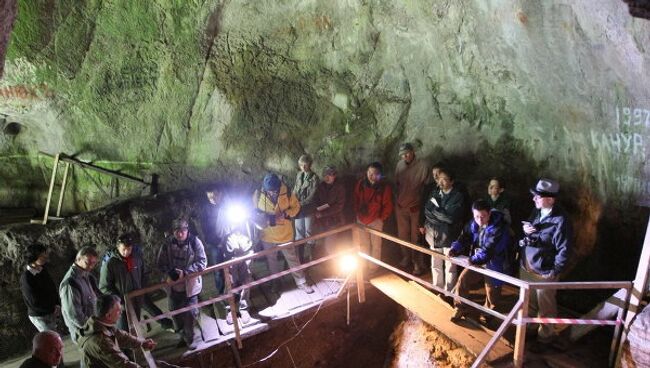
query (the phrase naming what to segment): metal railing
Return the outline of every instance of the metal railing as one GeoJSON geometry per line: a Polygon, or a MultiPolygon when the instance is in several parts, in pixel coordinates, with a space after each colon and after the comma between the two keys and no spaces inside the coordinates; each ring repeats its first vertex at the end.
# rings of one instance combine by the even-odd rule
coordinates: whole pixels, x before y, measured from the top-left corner
{"type": "Polygon", "coordinates": [[[621,334],[622,323],[633,282],[625,281],[564,282],[529,282],[504,274],[484,268],[471,265],[466,260],[456,257],[447,257],[441,253],[413,244],[376,230],[360,226],[359,228],[373,235],[377,235],[394,243],[443,260],[495,279],[499,280],[519,288],[519,297],[513,308],[505,315],[448,291],[422,279],[400,270],[365,254],[360,253],[361,257],[413,281],[470,306],[503,321],[481,353],[477,357],[471,367],[478,367],[484,363],[490,350],[503,335],[510,325],[516,325],[516,330],[513,363],[515,367],[522,367],[524,362],[524,355],[526,339],[526,328],[528,323],[553,324],[581,324],[616,325],[610,349],[609,363],[612,367],[615,363],[618,340],[621,334]],[[531,292],[536,289],[623,289],[627,291],[625,308],[620,309],[615,321],[607,320],[595,320],[556,318],[528,318],[528,305],[531,292]]]}
{"type": "MultiPolygon", "coordinates": [[[[249,261],[270,255],[288,248],[293,248],[300,245],[340,233],[356,229],[356,225],[350,224],[306,238],[297,241],[286,243],[249,255],[237,258],[215,265],[207,267],[202,271],[190,274],[185,277],[195,277],[213,273],[222,270],[226,281],[225,290],[223,294],[192,305],[167,312],[141,320],[136,315],[132,300],[137,297],[160,290],[166,290],[172,286],[187,281],[183,279],[172,282],[163,282],[130,292],[126,297],[126,303],[127,315],[130,327],[137,337],[144,339],[143,326],[149,323],[226,300],[230,306],[230,312],[232,317],[235,336],[238,348],[242,348],[241,332],[237,318],[237,309],[235,305],[236,293],[284,276],[294,272],[318,265],[344,255],[358,251],[358,246],[351,247],[280,272],[275,273],[254,281],[235,287],[230,283],[230,267],[249,261]]],[[[365,302],[364,282],[357,282],[359,301],[361,303],[365,302]]],[[[144,351],[144,356],[150,368],[157,367],[150,351],[144,351]]],[[[359,244],[357,235],[353,232],[353,244],[359,244]]],[[[361,275],[357,274],[357,281],[361,275]]],[[[340,289],[336,296],[340,296],[340,289]]]]}
{"type": "MultiPolygon", "coordinates": [[[[281,277],[296,271],[315,266],[346,254],[356,252],[360,258],[373,263],[399,275],[461,302],[503,321],[483,350],[477,357],[472,366],[477,367],[484,363],[490,350],[504,334],[510,325],[514,325],[516,329],[513,362],[515,367],[523,367],[526,338],[526,327],[528,323],[579,324],[611,324],[616,326],[611,346],[609,364],[614,365],[617,344],[621,331],[621,322],[628,307],[621,308],[615,321],[605,320],[592,320],[557,318],[528,318],[528,304],[531,292],[536,289],[627,289],[626,300],[629,300],[629,292],[633,283],[626,281],[577,282],[527,282],[511,276],[484,268],[471,265],[459,258],[454,257],[450,258],[442,254],[359,224],[349,224],[311,237],[279,245],[269,249],[211,266],[202,271],[186,276],[191,277],[200,276],[223,270],[226,283],[224,293],[193,305],[168,312],[142,320],[137,319],[132,303],[132,299],[158,290],[162,290],[186,281],[164,282],[131,292],[126,296],[126,305],[129,324],[138,337],[144,337],[142,326],[148,323],[226,300],[230,305],[233,321],[237,321],[235,302],[235,294],[241,291],[281,277]],[[360,250],[360,234],[361,230],[388,240],[394,243],[443,260],[492,278],[497,279],[519,288],[519,298],[511,310],[506,314],[490,309],[410,274],[370,256],[360,250]],[[240,286],[234,287],[230,284],[229,267],[272,254],[287,248],[291,248],[347,231],[352,231],[352,246],[346,249],[268,276],[240,286]]],[[[356,267],[356,281],[359,304],[365,302],[365,291],[363,267],[356,267]]],[[[241,333],[238,322],[233,324],[237,347],[242,348],[241,333]]],[[[151,352],[143,352],[150,367],[156,367],[151,352]]],[[[342,293],[340,289],[336,297],[342,293]]]]}

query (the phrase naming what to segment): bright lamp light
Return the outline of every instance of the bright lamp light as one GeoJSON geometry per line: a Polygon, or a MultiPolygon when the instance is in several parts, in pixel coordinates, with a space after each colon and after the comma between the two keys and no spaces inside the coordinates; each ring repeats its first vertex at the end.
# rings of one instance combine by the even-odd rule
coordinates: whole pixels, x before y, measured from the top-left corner
{"type": "Polygon", "coordinates": [[[226,214],[228,222],[232,225],[236,225],[241,223],[245,221],[248,217],[248,213],[245,207],[240,204],[234,203],[229,206],[226,210],[226,214]]]}
{"type": "Polygon", "coordinates": [[[339,266],[342,272],[346,274],[352,273],[356,268],[357,266],[357,257],[353,255],[344,255],[340,260],[339,262],[339,266]]]}

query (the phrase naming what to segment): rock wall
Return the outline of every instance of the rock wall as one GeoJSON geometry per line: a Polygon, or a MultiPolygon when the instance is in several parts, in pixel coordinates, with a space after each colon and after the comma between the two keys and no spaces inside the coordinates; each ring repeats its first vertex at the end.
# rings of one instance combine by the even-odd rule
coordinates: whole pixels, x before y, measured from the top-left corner
{"type": "MultiPolygon", "coordinates": [[[[52,161],[36,153],[61,151],[135,173],[157,172],[165,189],[218,178],[256,179],[263,168],[292,172],[296,156],[305,151],[317,156],[317,166],[332,161],[347,170],[355,170],[373,158],[393,165],[398,142],[419,139],[422,154],[434,160],[462,157],[476,162],[478,167],[458,167],[462,174],[484,179],[488,172],[529,179],[545,174],[558,177],[575,192],[587,189],[602,202],[619,201],[647,195],[645,156],[650,106],[647,91],[649,59],[645,47],[650,37],[648,21],[631,18],[619,0],[526,2],[424,1],[403,4],[387,1],[279,2],[265,1],[182,3],[155,2],[135,3],[115,0],[72,3],[45,0],[21,3],[8,54],[5,77],[0,81],[0,111],[23,128],[17,134],[4,134],[2,144],[4,192],[3,205],[41,205],[43,190],[52,161]]],[[[66,201],[66,210],[74,212],[106,202],[107,196],[87,176],[73,175],[83,196],[66,201]]]]}
{"type": "MultiPolygon", "coordinates": [[[[429,0],[398,2],[385,0],[285,1],[160,1],[92,0],[81,3],[52,0],[20,1],[0,86],[0,207],[43,207],[53,161],[46,154],[62,152],[137,176],[159,174],[162,191],[194,187],[211,180],[225,180],[249,185],[270,169],[293,177],[296,158],[305,151],[315,155],[317,169],[330,162],[339,166],[342,173],[354,177],[367,162],[380,159],[389,168],[396,164],[398,143],[415,140],[420,155],[432,162],[446,160],[475,197],[484,193],[487,177],[505,175],[522,217],[531,209],[526,189],[540,176],[552,176],[562,181],[563,203],[573,213],[580,266],[574,271],[573,279],[630,279],[634,273],[648,211],[635,205],[649,198],[647,153],[650,127],[649,68],[650,21],[630,17],[626,4],[618,0],[487,1],[481,0],[429,0]]],[[[76,168],[65,198],[64,213],[74,214],[141,193],[140,187],[76,168]]],[[[3,240],[2,262],[15,262],[27,237],[3,240]]],[[[102,232],[101,226],[82,226],[69,232],[102,232]]],[[[81,243],[74,239],[61,254],[69,256],[81,243]]],[[[30,234],[52,231],[30,226],[30,234]]]]}
{"type": "MultiPolygon", "coordinates": [[[[45,226],[39,225],[18,225],[0,229],[0,241],[2,248],[0,259],[0,269],[4,269],[4,275],[0,280],[0,323],[3,327],[0,333],[0,360],[17,353],[23,353],[30,349],[32,336],[37,332],[28,319],[25,306],[20,291],[19,277],[24,270],[23,254],[27,245],[36,242],[46,245],[50,250],[50,262],[47,267],[57,286],[73,262],[77,249],[84,245],[93,245],[102,254],[116,243],[117,236],[124,233],[133,233],[143,250],[146,263],[147,277],[151,283],[155,283],[162,278],[155,266],[156,254],[166,235],[170,234],[171,222],[175,217],[196,215],[199,198],[186,190],[163,195],[147,197],[132,201],[121,203],[60,221],[51,222],[45,226]]],[[[61,333],[67,333],[61,320],[59,324],[61,333]]]]}

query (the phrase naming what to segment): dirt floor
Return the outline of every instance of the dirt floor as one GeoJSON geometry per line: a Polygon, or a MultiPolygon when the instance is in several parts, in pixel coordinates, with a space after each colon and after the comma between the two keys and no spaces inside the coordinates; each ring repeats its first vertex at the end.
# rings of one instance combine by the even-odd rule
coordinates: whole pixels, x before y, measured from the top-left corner
{"type": "MultiPolygon", "coordinates": [[[[373,288],[367,288],[366,303],[360,305],[355,297],[351,297],[351,317],[350,326],[346,326],[346,299],[341,297],[341,301],[319,310],[312,309],[293,317],[289,317],[269,330],[244,340],[243,349],[238,352],[243,367],[296,367],[384,367],[391,348],[390,337],[402,315],[401,307],[373,288]],[[263,360],[276,350],[275,354],[263,360]]],[[[236,366],[232,349],[226,345],[211,351],[204,351],[178,363],[194,367],[232,367],[236,366]]]]}

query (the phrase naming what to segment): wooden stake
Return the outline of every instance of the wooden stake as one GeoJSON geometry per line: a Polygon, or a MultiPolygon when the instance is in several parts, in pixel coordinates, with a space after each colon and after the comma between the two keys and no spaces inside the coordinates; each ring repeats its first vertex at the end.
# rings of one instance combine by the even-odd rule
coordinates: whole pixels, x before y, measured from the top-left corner
{"type": "Polygon", "coordinates": [[[65,192],[66,187],[68,178],[68,174],[70,166],[70,163],[66,162],[64,170],[64,174],[60,192],[58,204],[56,214],[57,217],[60,217],[61,210],[65,192]]]}
{"type": "Polygon", "coordinates": [[[42,223],[44,225],[47,223],[50,205],[56,177],[58,166],[60,154],[57,153],[54,158],[54,161],[52,173],[46,204],[44,215],[42,223]]]}

